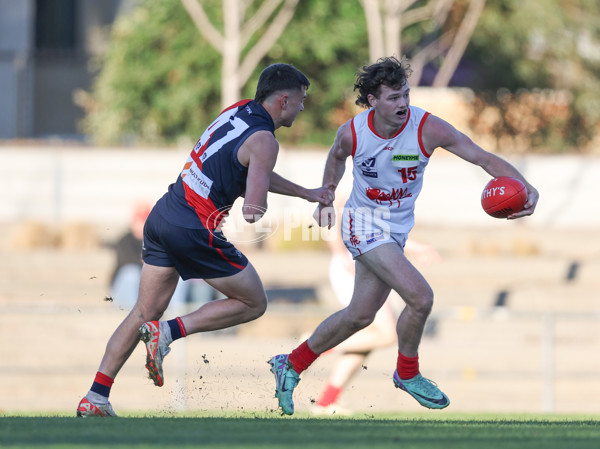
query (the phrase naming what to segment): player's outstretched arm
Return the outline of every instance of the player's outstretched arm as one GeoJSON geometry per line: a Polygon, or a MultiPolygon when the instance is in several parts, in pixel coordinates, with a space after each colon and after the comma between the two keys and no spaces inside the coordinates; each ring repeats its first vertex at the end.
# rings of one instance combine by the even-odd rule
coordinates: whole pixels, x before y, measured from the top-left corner
{"type": "Polygon", "coordinates": [[[333,199],[333,193],[331,189],[332,186],[324,186],[312,189],[305,188],[286,179],[274,172],[271,173],[269,191],[274,193],[302,198],[310,202],[318,202],[321,204],[330,204],[333,199]]]}
{"type": "Polygon", "coordinates": [[[533,214],[539,198],[539,193],[524,177],[515,167],[505,160],[483,149],[472,141],[469,137],[438,117],[430,115],[427,119],[423,128],[423,142],[430,155],[436,147],[442,147],[467,161],[479,166],[493,177],[507,176],[521,180],[527,188],[527,203],[522,211],[510,215],[507,219],[513,219],[533,214]]]}

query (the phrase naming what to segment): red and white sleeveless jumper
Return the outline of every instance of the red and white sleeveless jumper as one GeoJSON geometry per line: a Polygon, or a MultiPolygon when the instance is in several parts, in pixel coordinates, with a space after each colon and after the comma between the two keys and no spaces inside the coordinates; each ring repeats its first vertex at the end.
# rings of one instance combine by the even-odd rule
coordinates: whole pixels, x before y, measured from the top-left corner
{"type": "Polygon", "coordinates": [[[384,239],[389,239],[390,234],[408,234],[414,225],[414,214],[415,202],[422,188],[424,171],[429,161],[430,155],[426,150],[422,141],[422,130],[429,113],[417,107],[410,106],[406,123],[392,138],[384,138],[377,134],[373,125],[374,110],[370,109],[358,114],[351,122],[353,145],[352,153],[353,161],[353,187],[342,214],[342,236],[346,245],[355,256],[369,250],[371,245],[384,239]]]}

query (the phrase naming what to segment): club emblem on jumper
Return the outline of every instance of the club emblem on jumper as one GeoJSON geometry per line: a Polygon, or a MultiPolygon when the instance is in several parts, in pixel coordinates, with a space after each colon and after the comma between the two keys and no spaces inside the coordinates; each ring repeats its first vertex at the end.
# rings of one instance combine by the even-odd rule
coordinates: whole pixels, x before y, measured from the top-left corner
{"type": "Polygon", "coordinates": [[[375,164],[376,164],[376,158],[372,157],[373,158],[368,158],[364,160],[361,164],[361,168],[362,174],[366,177],[378,178],[378,175],[375,164]]]}
{"type": "Polygon", "coordinates": [[[389,207],[393,206],[395,201],[397,203],[396,207],[400,207],[401,202],[400,200],[405,198],[412,197],[412,193],[409,193],[407,188],[403,189],[397,189],[393,188],[391,192],[387,192],[381,189],[366,187],[366,194],[368,198],[374,201],[378,204],[383,205],[389,201],[389,207]]]}

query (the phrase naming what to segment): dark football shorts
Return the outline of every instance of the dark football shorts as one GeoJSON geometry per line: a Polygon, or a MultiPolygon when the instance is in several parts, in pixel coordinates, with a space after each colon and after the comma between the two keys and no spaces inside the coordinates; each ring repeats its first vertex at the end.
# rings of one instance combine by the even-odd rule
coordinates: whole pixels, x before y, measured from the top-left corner
{"type": "Polygon", "coordinates": [[[142,254],[144,262],[150,265],[175,268],[183,280],[195,278],[206,279],[225,277],[236,274],[243,270],[248,264],[248,259],[226,239],[221,232],[204,229],[190,229],[173,225],[164,219],[157,211],[153,210],[146,221],[144,231],[142,254]]]}

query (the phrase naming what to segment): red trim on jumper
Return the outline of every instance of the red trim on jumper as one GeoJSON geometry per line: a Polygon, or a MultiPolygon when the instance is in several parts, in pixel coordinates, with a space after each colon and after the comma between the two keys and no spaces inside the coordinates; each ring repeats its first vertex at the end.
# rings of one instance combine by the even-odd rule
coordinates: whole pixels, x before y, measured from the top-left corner
{"type": "Polygon", "coordinates": [[[185,192],[185,197],[187,202],[195,211],[204,227],[210,230],[217,228],[220,222],[225,215],[225,212],[217,213],[217,209],[216,207],[210,198],[203,198],[195,192],[184,182],[183,185],[185,192]]]}
{"type": "Polygon", "coordinates": [[[186,337],[187,336],[187,332],[183,323],[180,317],[176,317],[176,320],[179,326],[181,333],[182,337],[186,337]]]}
{"type": "Polygon", "coordinates": [[[407,115],[405,123],[401,126],[401,127],[394,135],[389,138],[384,137],[378,134],[376,130],[375,129],[373,121],[374,115],[374,109],[371,109],[368,116],[368,126],[371,131],[378,137],[382,139],[388,140],[392,139],[396,137],[404,130],[408,123],[410,119],[410,115],[411,111],[409,107],[407,110],[407,115]]]}
{"type": "Polygon", "coordinates": [[[351,122],[352,145],[352,158],[354,158],[356,152],[357,146],[357,139],[356,130],[354,124],[354,119],[352,119],[351,122]]]}
{"type": "MultiPolygon", "coordinates": [[[[349,208],[348,212],[349,222],[349,228],[350,242],[356,241],[356,244],[358,245],[360,242],[353,232],[353,220],[351,212],[349,208]]],[[[359,256],[362,252],[358,247],[358,246],[355,246],[355,249],[359,252],[359,256]]]]}
{"type": "Polygon", "coordinates": [[[251,99],[243,99],[245,100],[240,100],[240,101],[228,107],[221,111],[220,115],[225,112],[234,108],[243,106],[247,104],[253,100],[251,99]]]}
{"type": "MultiPolygon", "coordinates": [[[[212,132],[210,136],[204,145],[199,148],[197,152],[196,151],[192,151],[190,156],[197,166],[199,171],[202,171],[202,166],[203,164],[201,158],[202,155],[206,150],[211,139],[212,135],[212,132]]],[[[187,167],[184,166],[184,169],[192,167],[191,166],[191,165],[187,167]]]]}
{"type": "Polygon", "coordinates": [[[349,234],[352,235],[352,227],[353,223],[351,210],[349,209],[348,208],[349,225],[349,234]]]}
{"type": "Polygon", "coordinates": [[[430,114],[429,112],[426,112],[422,118],[418,128],[418,140],[419,146],[423,155],[428,158],[431,156],[426,150],[423,143],[422,138],[422,131],[424,124],[426,120],[430,114]]]}
{"type": "Polygon", "coordinates": [[[95,377],[94,382],[95,382],[99,384],[110,388],[113,384],[114,383],[114,379],[98,371],[95,377]]]}

